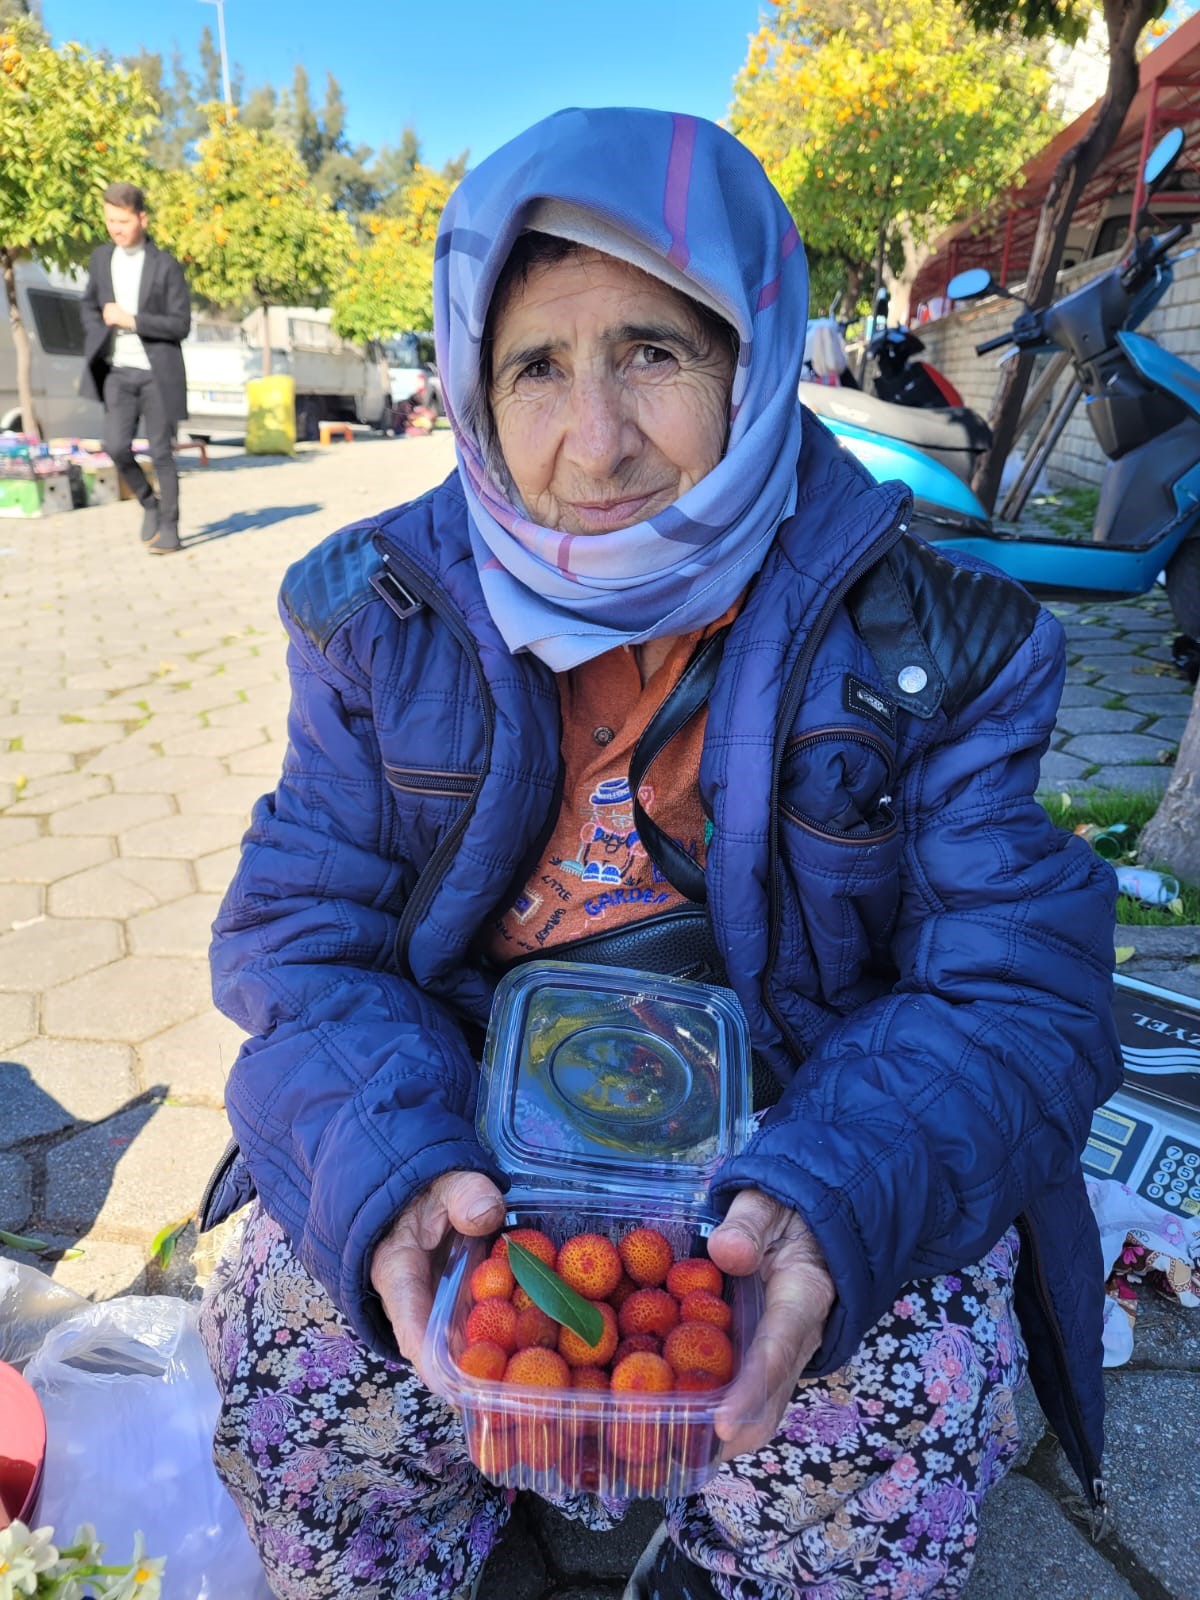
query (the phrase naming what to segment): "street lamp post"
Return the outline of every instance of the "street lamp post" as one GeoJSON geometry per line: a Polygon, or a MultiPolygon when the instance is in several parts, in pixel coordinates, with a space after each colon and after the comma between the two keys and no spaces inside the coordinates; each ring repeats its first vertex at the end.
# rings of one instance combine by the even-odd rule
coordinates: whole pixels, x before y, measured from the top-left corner
{"type": "Polygon", "coordinates": [[[217,9],[219,50],[221,65],[224,102],[227,110],[232,108],[232,104],[224,22],[224,0],[202,0],[202,3],[212,3],[217,9]]]}

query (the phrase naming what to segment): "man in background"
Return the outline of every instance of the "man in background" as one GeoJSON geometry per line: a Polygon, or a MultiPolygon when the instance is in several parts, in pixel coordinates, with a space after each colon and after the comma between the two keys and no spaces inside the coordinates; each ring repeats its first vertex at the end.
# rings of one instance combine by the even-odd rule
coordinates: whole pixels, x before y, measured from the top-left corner
{"type": "Polygon", "coordinates": [[[112,243],[98,247],[92,255],[81,309],[85,335],[82,395],[102,401],[106,413],[105,448],[143,510],[141,536],[151,554],[175,553],[181,549],[178,531],[178,476],[174,455],[175,427],[187,414],[186,379],[181,343],[190,330],[191,314],[188,286],[179,262],[149,239],[144,191],[130,182],[113,182],[103,193],[105,223],[112,243]],[[158,480],[158,496],[132,451],[140,417],[158,480]]]}

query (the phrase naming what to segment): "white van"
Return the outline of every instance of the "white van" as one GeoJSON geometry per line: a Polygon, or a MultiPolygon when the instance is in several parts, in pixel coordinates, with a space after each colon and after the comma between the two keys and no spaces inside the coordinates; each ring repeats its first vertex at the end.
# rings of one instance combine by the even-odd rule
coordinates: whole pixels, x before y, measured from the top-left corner
{"type": "MultiPolygon", "coordinates": [[[[33,261],[20,261],[14,268],[18,306],[31,343],[33,401],[42,437],[100,438],[103,430],[103,410],[98,402],[82,399],[77,391],[82,368],[84,340],[80,309],[84,283],[83,275],[64,275],[33,261]]],[[[25,431],[17,387],[16,354],[8,315],[0,322],[0,430],[25,431]]]]}

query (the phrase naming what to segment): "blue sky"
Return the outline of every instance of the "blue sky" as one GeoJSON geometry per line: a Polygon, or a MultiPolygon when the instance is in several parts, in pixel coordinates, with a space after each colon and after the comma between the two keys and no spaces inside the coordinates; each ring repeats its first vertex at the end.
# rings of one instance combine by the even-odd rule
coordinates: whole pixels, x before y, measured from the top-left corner
{"type": "MultiPolygon", "coordinates": [[[[475,162],[528,124],[565,105],[636,104],[689,111],[719,120],[727,110],[733,76],[745,57],[748,36],[756,26],[761,0],[524,0],[506,5],[493,0],[436,0],[419,5],[398,0],[226,0],[224,10],[229,62],[242,65],[247,90],[262,82],[289,83],[297,60],[306,67],[319,101],[328,70],[340,81],[349,111],[350,139],[377,147],[396,142],[405,123],[415,126],[428,161],[438,164],[469,146],[475,162]]],[[[177,42],[194,71],[199,33],[207,22],[216,36],[216,7],[198,0],[122,0],[105,7],[94,0],[43,0],[43,18],[57,43],[73,38],[120,56],[144,46],[169,57],[177,42]]]]}

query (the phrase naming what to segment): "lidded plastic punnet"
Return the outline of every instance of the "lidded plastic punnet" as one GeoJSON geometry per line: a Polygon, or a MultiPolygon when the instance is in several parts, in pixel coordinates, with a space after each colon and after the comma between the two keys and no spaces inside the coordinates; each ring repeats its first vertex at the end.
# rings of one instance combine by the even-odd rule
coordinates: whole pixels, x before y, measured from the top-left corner
{"type": "MultiPolygon", "coordinates": [[[[631,1229],[649,1224],[666,1237],[677,1259],[700,1254],[715,1219],[707,1193],[718,1164],[741,1148],[751,1128],[750,1046],[746,1020],[732,991],[626,969],[545,960],[507,973],[497,989],[486,1042],[476,1117],[479,1138],[511,1179],[505,1228],[537,1228],[558,1246],[577,1233],[597,1232],[617,1243],[631,1229]]],[[[493,1240],[456,1237],[434,1301],[421,1367],[429,1384],[462,1411],[469,1453],[485,1475],[507,1486],[549,1494],[589,1491],[617,1498],[689,1494],[715,1470],[721,1455],[713,1418],[730,1384],[706,1390],[636,1395],[490,1381],[465,1374],[458,1363],[467,1343],[471,1275],[492,1249],[493,1240]]],[[[762,1311],[762,1285],[758,1276],[725,1280],[736,1377],[762,1311]]]]}

